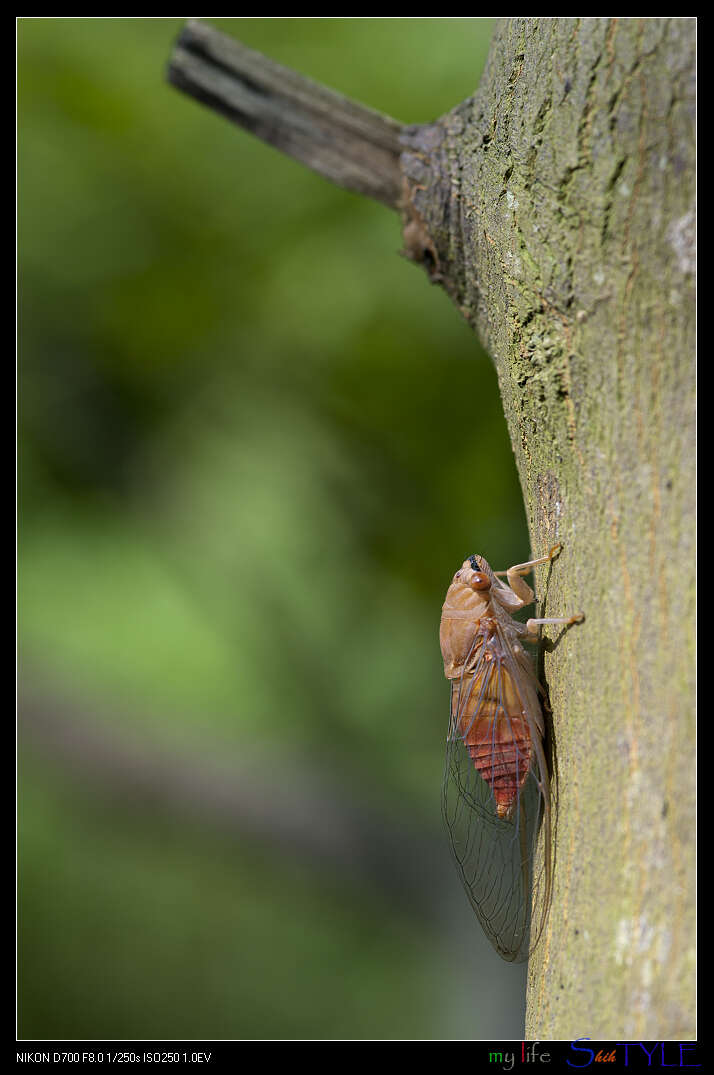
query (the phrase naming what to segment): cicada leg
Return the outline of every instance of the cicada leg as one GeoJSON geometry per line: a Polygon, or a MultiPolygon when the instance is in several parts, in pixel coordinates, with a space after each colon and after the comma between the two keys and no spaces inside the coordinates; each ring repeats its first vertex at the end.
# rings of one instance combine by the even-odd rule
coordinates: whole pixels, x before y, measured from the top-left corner
{"type": "MultiPolygon", "coordinates": [[[[532,589],[524,580],[522,576],[528,573],[536,566],[551,562],[557,555],[562,547],[561,542],[550,548],[549,552],[545,556],[511,567],[505,572],[494,573],[501,576],[505,574],[510,588],[522,603],[521,607],[531,603],[535,600],[535,595],[532,589]]],[[[568,617],[532,618],[526,622],[524,638],[528,641],[537,641],[540,636],[540,625],[562,625],[569,626],[584,621],[584,614],[580,612],[568,617]]]]}
{"type": "Polygon", "coordinates": [[[561,542],[550,548],[546,555],[524,563],[512,566],[507,571],[494,572],[498,576],[506,575],[509,587],[521,601],[523,606],[532,603],[535,599],[534,591],[524,580],[522,576],[528,573],[536,566],[551,562],[556,556],[562,547],[561,542]]]}
{"type": "Polygon", "coordinates": [[[527,619],[525,627],[527,632],[526,640],[532,640],[539,638],[539,629],[540,625],[563,625],[568,626],[584,622],[585,618],[584,613],[580,612],[568,617],[534,618],[527,619]]]}

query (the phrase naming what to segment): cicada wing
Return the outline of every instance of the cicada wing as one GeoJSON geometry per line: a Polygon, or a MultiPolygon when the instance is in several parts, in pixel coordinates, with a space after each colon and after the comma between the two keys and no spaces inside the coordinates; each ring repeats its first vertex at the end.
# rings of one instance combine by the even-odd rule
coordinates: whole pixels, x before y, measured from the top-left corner
{"type": "Polygon", "coordinates": [[[505,645],[495,660],[479,659],[474,671],[452,682],[452,701],[446,754],[442,807],[454,858],[468,897],[489,939],[502,957],[510,961],[524,960],[540,935],[541,922],[531,931],[534,855],[547,789],[547,771],[543,774],[542,719],[535,689],[523,677],[517,664],[505,645]],[[528,737],[539,740],[530,749],[526,742],[528,737]],[[503,802],[504,794],[513,798],[508,807],[503,802]],[[526,715],[534,703],[539,712],[526,715]]]}
{"type": "Polygon", "coordinates": [[[506,648],[504,655],[504,664],[509,673],[516,679],[532,738],[533,748],[529,783],[534,804],[532,812],[534,817],[533,835],[531,851],[531,907],[536,916],[531,920],[530,939],[530,952],[540,940],[550,909],[552,894],[553,869],[552,860],[552,805],[550,770],[546,749],[546,733],[544,715],[538,692],[544,693],[538,681],[530,656],[521,647],[519,659],[510,648],[506,648]],[[536,853],[539,837],[541,842],[541,854],[536,853]]]}

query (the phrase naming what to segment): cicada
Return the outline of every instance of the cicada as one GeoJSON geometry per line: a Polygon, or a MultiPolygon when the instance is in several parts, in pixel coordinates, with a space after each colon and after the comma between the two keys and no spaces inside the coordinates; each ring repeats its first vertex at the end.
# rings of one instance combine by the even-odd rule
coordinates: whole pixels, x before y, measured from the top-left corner
{"type": "Polygon", "coordinates": [[[561,618],[529,619],[524,625],[511,615],[536,599],[533,591],[523,578],[536,566],[550,562],[562,547],[556,544],[547,555],[512,567],[504,572],[494,572],[482,556],[469,556],[454,576],[443,605],[440,638],[446,678],[450,681],[451,699],[442,805],[453,853],[462,882],[484,930],[500,955],[508,961],[523,961],[539,941],[550,909],[552,882],[551,809],[549,769],[545,745],[545,724],[541,697],[545,695],[524,642],[539,642],[541,624],[569,625],[583,620],[583,613],[561,618]],[[534,878],[536,841],[542,831],[542,867],[534,878]],[[531,922],[531,905],[538,907],[536,922],[531,922]]]}

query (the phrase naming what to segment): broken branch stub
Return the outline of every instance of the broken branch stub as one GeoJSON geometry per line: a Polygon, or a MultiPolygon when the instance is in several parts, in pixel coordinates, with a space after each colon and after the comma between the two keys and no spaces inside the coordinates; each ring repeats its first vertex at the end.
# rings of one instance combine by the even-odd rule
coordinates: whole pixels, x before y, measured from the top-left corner
{"type": "Polygon", "coordinates": [[[168,64],[168,82],[341,187],[372,198],[397,210],[401,206],[400,139],[402,125],[396,120],[349,99],[285,67],[208,26],[191,19],[182,30],[168,64]]]}

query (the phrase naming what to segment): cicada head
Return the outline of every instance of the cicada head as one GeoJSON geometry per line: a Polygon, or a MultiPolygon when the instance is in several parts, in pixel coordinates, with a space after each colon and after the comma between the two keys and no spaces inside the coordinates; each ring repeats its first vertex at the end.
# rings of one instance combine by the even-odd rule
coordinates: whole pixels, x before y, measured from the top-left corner
{"type": "Polygon", "coordinates": [[[488,600],[491,587],[494,581],[494,575],[487,561],[481,556],[475,554],[465,560],[454,581],[459,580],[464,586],[468,587],[488,600]]]}

